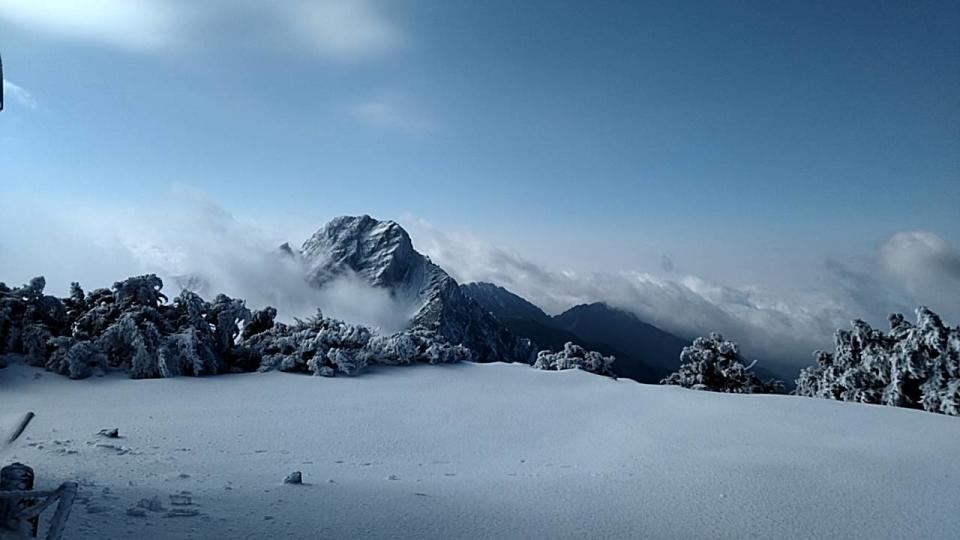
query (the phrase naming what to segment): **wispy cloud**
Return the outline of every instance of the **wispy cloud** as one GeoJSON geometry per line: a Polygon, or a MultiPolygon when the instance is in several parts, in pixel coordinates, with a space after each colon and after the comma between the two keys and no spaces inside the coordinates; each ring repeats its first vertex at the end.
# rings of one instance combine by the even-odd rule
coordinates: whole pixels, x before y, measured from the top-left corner
{"type": "Polygon", "coordinates": [[[305,270],[297,261],[277,255],[278,245],[290,239],[267,232],[260,223],[238,218],[197,190],[177,184],[169,194],[152,199],[149,204],[102,205],[95,200],[77,204],[38,199],[26,205],[0,199],[0,280],[19,284],[36,275],[46,275],[51,293],[64,295],[70,281],[79,281],[87,289],[106,286],[128,276],[154,272],[163,279],[165,292],[172,297],[186,286],[208,297],[223,293],[246,300],[249,308],[276,307],[282,320],[313,315],[319,307],[324,314],[391,332],[400,330],[408,320],[407,306],[401,305],[386,291],[347,275],[319,291],[306,283],[305,270]]]}
{"type": "Polygon", "coordinates": [[[361,102],[349,107],[348,111],[351,116],[362,123],[375,128],[412,134],[422,133],[432,128],[433,123],[420,113],[411,104],[403,104],[395,97],[382,97],[361,102]]]}
{"type": "Polygon", "coordinates": [[[340,60],[356,60],[379,56],[397,49],[405,43],[405,37],[399,26],[387,17],[381,5],[368,0],[322,0],[318,1],[301,1],[278,4],[289,27],[300,41],[319,55],[340,60]]]}
{"type": "Polygon", "coordinates": [[[284,43],[301,48],[328,59],[354,61],[378,57],[401,48],[406,42],[405,34],[380,3],[370,0],[287,0],[280,2],[253,0],[191,2],[154,0],[0,0],[0,20],[59,39],[86,41],[136,51],[167,51],[172,46],[197,47],[209,42],[212,35],[232,32],[238,27],[223,22],[227,16],[246,18],[241,35],[228,36],[226,42],[242,40],[246,45],[284,43]]]}
{"type": "Polygon", "coordinates": [[[2,81],[5,99],[11,99],[27,109],[36,109],[38,104],[33,95],[26,89],[6,79],[2,81]]]}
{"type": "Polygon", "coordinates": [[[169,46],[177,41],[183,26],[181,4],[156,0],[40,0],[36,1],[0,0],[0,18],[16,25],[60,38],[77,39],[137,50],[150,50],[169,46]]]}

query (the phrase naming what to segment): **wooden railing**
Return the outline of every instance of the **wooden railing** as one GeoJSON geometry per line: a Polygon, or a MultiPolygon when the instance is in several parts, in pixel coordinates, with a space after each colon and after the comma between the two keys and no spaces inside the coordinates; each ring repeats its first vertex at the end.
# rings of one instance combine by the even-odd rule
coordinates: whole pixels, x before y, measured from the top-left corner
{"type": "Polygon", "coordinates": [[[47,491],[33,490],[33,470],[22,464],[16,463],[3,468],[0,474],[0,538],[6,538],[15,534],[14,538],[36,538],[38,531],[38,520],[41,513],[56,503],[56,507],[45,536],[46,540],[61,540],[64,530],[78,490],[78,484],[74,482],[65,482],[56,489],[47,491]]]}

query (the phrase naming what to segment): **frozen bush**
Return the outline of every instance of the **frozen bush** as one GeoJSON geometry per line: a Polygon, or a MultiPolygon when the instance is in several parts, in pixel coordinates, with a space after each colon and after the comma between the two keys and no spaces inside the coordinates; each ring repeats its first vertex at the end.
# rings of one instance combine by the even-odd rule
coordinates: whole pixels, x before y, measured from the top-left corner
{"type": "Polygon", "coordinates": [[[539,352],[533,366],[538,369],[551,370],[581,369],[593,373],[609,376],[613,376],[612,366],[615,360],[614,356],[604,356],[600,353],[595,351],[588,351],[575,343],[567,342],[562,351],[554,353],[548,350],[544,350],[539,352]]]}
{"type": "Polygon", "coordinates": [[[107,362],[105,353],[90,341],[79,341],[69,336],[61,336],[51,339],[48,343],[53,350],[45,365],[47,370],[66,376],[72,379],[83,379],[95,374],[105,372],[107,368],[107,362]]]}
{"type": "Polygon", "coordinates": [[[834,353],[816,351],[816,364],[802,370],[797,381],[796,394],[805,396],[921,409],[951,415],[960,415],[960,327],[952,328],[944,324],[937,314],[925,307],[916,309],[916,324],[910,324],[900,313],[889,316],[890,331],[885,333],[860,320],[852,321],[852,330],[838,330],[835,336],[835,349],[834,353]]]}
{"type": "Polygon", "coordinates": [[[691,346],[684,347],[680,356],[681,366],[679,370],[661,381],[661,384],[676,385],[699,390],[733,393],[780,393],[783,389],[782,382],[773,380],[764,382],[751,371],[752,364],[748,366],[742,364],[738,346],[735,342],[725,340],[719,333],[712,333],[708,338],[698,337],[691,346]]]}
{"type": "Polygon", "coordinates": [[[99,288],[85,294],[79,283],[71,283],[69,296],[61,300],[44,294],[45,280],[39,276],[23,287],[11,288],[0,282],[0,354],[24,354],[30,363],[73,378],[83,378],[108,369],[123,370],[132,378],[212,375],[229,371],[282,370],[329,376],[357,374],[370,364],[446,363],[472,359],[475,352],[461,345],[448,343],[436,333],[419,329],[386,336],[376,335],[367,328],[318,315],[289,325],[275,322],[278,312],[271,307],[251,312],[242,300],[218,294],[211,303],[192,291],[184,290],[169,303],[162,291],[163,282],[156,276],[147,274],[114,283],[112,289],[99,288]]]}

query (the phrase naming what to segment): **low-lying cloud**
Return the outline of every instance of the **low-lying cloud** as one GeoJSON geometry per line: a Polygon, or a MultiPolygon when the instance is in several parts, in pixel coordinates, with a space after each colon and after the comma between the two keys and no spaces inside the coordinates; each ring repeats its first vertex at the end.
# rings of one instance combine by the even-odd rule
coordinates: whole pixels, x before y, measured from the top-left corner
{"type": "Polygon", "coordinates": [[[921,231],[910,231],[895,234],[881,246],[880,253],[883,269],[907,291],[917,302],[933,306],[937,305],[947,312],[954,314],[960,312],[960,250],[931,232],[921,231]]]}
{"type": "Polygon", "coordinates": [[[864,268],[826,260],[821,288],[813,291],[775,292],[759,287],[729,286],[694,276],[677,277],[671,265],[670,278],[636,271],[582,273],[552,270],[468,234],[447,234],[435,229],[425,222],[413,220],[415,245],[461,282],[486,281],[498,284],[534,302],[553,315],[580,303],[603,302],[635,313],[640,319],[687,338],[718,330],[739,343],[747,354],[760,357],[782,373],[810,363],[813,350],[830,348],[835,329],[844,328],[856,317],[880,326],[888,313],[908,311],[924,303],[954,322],[960,314],[957,302],[958,251],[932,233],[901,233],[888,240],[879,252],[879,261],[863,262],[864,268]],[[892,276],[872,277],[881,274],[881,266],[892,276]]]}
{"type": "Polygon", "coordinates": [[[345,276],[318,290],[306,283],[304,270],[298,262],[277,252],[283,239],[272,236],[256,225],[242,221],[202,196],[179,188],[170,197],[148,208],[140,207],[123,210],[85,206],[81,209],[50,208],[48,212],[33,206],[28,217],[25,212],[5,211],[0,219],[0,280],[23,282],[35,275],[45,275],[51,292],[64,295],[71,281],[80,281],[85,288],[107,287],[115,281],[133,275],[156,272],[164,281],[164,291],[171,297],[188,287],[208,298],[220,293],[245,299],[250,308],[277,307],[281,321],[312,316],[319,308],[326,315],[392,332],[403,329],[410,315],[383,289],[375,288],[355,277],[345,276]]]}

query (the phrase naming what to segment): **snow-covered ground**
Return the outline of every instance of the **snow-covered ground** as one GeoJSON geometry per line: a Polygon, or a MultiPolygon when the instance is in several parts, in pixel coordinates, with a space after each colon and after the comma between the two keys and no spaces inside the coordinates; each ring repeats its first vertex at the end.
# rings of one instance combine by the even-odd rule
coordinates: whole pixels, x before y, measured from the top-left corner
{"type": "Polygon", "coordinates": [[[81,482],[81,498],[70,519],[67,538],[933,538],[960,538],[960,419],[908,410],[793,397],[724,395],[617,381],[580,372],[544,372],[520,365],[462,364],[373,369],[355,378],[326,379],[278,373],[133,381],[114,376],[77,382],[20,365],[0,370],[0,414],[8,425],[18,412],[36,411],[36,420],[0,461],[22,461],[36,468],[41,488],[72,478],[81,482]],[[160,499],[164,510],[127,514],[142,499],[160,499]],[[307,486],[282,485],[285,474],[301,470],[307,486]],[[97,437],[98,429],[119,427],[121,439],[97,437]]]}

